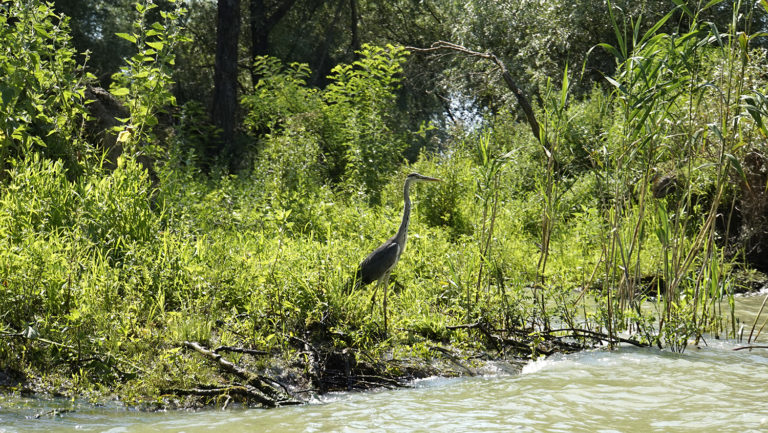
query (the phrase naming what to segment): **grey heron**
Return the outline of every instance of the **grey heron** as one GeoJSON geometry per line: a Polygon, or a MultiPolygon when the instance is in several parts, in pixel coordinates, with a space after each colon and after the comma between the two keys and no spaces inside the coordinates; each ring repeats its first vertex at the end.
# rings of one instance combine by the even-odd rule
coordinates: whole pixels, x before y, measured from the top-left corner
{"type": "Polygon", "coordinates": [[[377,284],[373,298],[379,286],[383,286],[383,304],[384,330],[386,335],[388,329],[387,316],[387,293],[390,274],[398,262],[400,257],[405,249],[411,209],[411,203],[409,195],[409,188],[412,183],[423,182],[437,182],[442,180],[411,172],[406,178],[403,189],[404,205],[401,224],[396,234],[383,243],[366,257],[362,261],[357,269],[354,282],[356,289],[375,281],[377,284]]]}

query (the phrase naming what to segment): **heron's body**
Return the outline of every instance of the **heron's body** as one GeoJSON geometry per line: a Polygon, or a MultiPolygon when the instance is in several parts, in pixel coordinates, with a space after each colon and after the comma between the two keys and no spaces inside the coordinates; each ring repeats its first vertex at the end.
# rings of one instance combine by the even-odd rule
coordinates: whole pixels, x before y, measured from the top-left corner
{"type": "Polygon", "coordinates": [[[384,286],[384,299],[383,303],[385,332],[387,328],[387,317],[386,312],[388,279],[391,273],[405,249],[411,209],[411,203],[409,195],[409,190],[411,183],[422,181],[439,181],[439,179],[424,176],[417,173],[412,173],[407,176],[403,189],[404,203],[402,220],[397,233],[379,246],[362,261],[357,270],[355,280],[355,287],[358,288],[376,281],[378,286],[384,286]]]}
{"type": "Polygon", "coordinates": [[[395,237],[392,237],[369,254],[361,263],[358,269],[357,278],[361,285],[367,285],[379,279],[389,273],[394,268],[398,261],[403,249],[394,241],[395,237]]]}

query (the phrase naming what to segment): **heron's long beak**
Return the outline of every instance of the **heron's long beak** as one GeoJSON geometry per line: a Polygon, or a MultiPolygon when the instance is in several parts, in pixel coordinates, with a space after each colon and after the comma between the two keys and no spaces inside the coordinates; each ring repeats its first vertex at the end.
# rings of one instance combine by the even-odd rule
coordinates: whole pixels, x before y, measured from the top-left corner
{"type": "Polygon", "coordinates": [[[440,179],[431,177],[423,176],[421,179],[421,180],[426,181],[438,182],[442,182],[442,180],[440,179]]]}

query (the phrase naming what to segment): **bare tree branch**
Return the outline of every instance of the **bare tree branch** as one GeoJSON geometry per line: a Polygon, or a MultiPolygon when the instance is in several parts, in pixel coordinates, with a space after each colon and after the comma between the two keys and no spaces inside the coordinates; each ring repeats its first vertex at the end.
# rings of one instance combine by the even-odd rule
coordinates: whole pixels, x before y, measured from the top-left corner
{"type": "Polygon", "coordinates": [[[541,136],[541,129],[531,105],[527,97],[520,87],[515,82],[505,65],[498,57],[491,53],[484,53],[471,50],[463,46],[444,41],[437,41],[428,48],[410,47],[404,47],[411,52],[429,54],[447,50],[459,53],[467,56],[480,58],[490,61],[498,67],[501,72],[502,77],[508,88],[512,91],[521,107],[531,128],[533,134],[537,140],[541,143],[548,158],[552,156],[549,150],[549,145],[546,138],[541,136]]]}

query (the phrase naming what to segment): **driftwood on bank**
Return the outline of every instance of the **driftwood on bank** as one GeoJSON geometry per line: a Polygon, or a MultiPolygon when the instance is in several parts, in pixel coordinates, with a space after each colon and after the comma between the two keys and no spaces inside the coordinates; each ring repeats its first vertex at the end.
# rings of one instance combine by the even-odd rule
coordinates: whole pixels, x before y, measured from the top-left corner
{"type": "Polygon", "coordinates": [[[513,332],[516,338],[504,337],[498,333],[503,332],[511,333],[507,330],[501,330],[489,329],[488,324],[482,321],[473,323],[449,326],[445,329],[454,330],[464,329],[469,330],[477,330],[491,342],[497,350],[501,351],[507,348],[511,348],[521,354],[528,353],[532,350],[545,355],[549,355],[558,352],[571,352],[583,349],[588,345],[573,343],[573,339],[581,340],[586,339],[607,342],[611,344],[625,343],[640,347],[646,347],[650,345],[632,339],[613,336],[600,332],[585,329],[567,328],[536,332],[513,332]]]}
{"type": "Polygon", "coordinates": [[[309,340],[290,335],[289,341],[298,349],[305,367],[305,371],[315,391],[322,394],[331,391],[344,391],[383,388],[393,389],[404,386],[402,379],[389,375],[387,368],[362,351],[348,348],[343,350],[312,344],[309,340]],[[358,356],[368,358],[370,362],[358,361],[358,356]]]}
{"type": "Polygon", "coordinates": [[[274,381],[266,377],[240,367],[225,358],[221,355],[204,347],[196,342],[184,341],[183,346],[194,350],[210,360],[216,362],[222,371],[233,375],[244,381],[244,383],[223,387],[201,387],[190,389],[177,389],[165,390],[169,393],[180,395],[216,396],[226,396],[237,395],[256,402],[264,406],[269,407],[300,404],[304,402],[299,400],[273,385],[274,381]]]}
{"type": "Polygon", "coordinates": [[[220,346],[213,350],[214,353],[229,352],[247,354],[255,356],[263,356],[270,355],[272,352],[262,350],[250,349],[240,347],[230,346],[220,346]]]}

